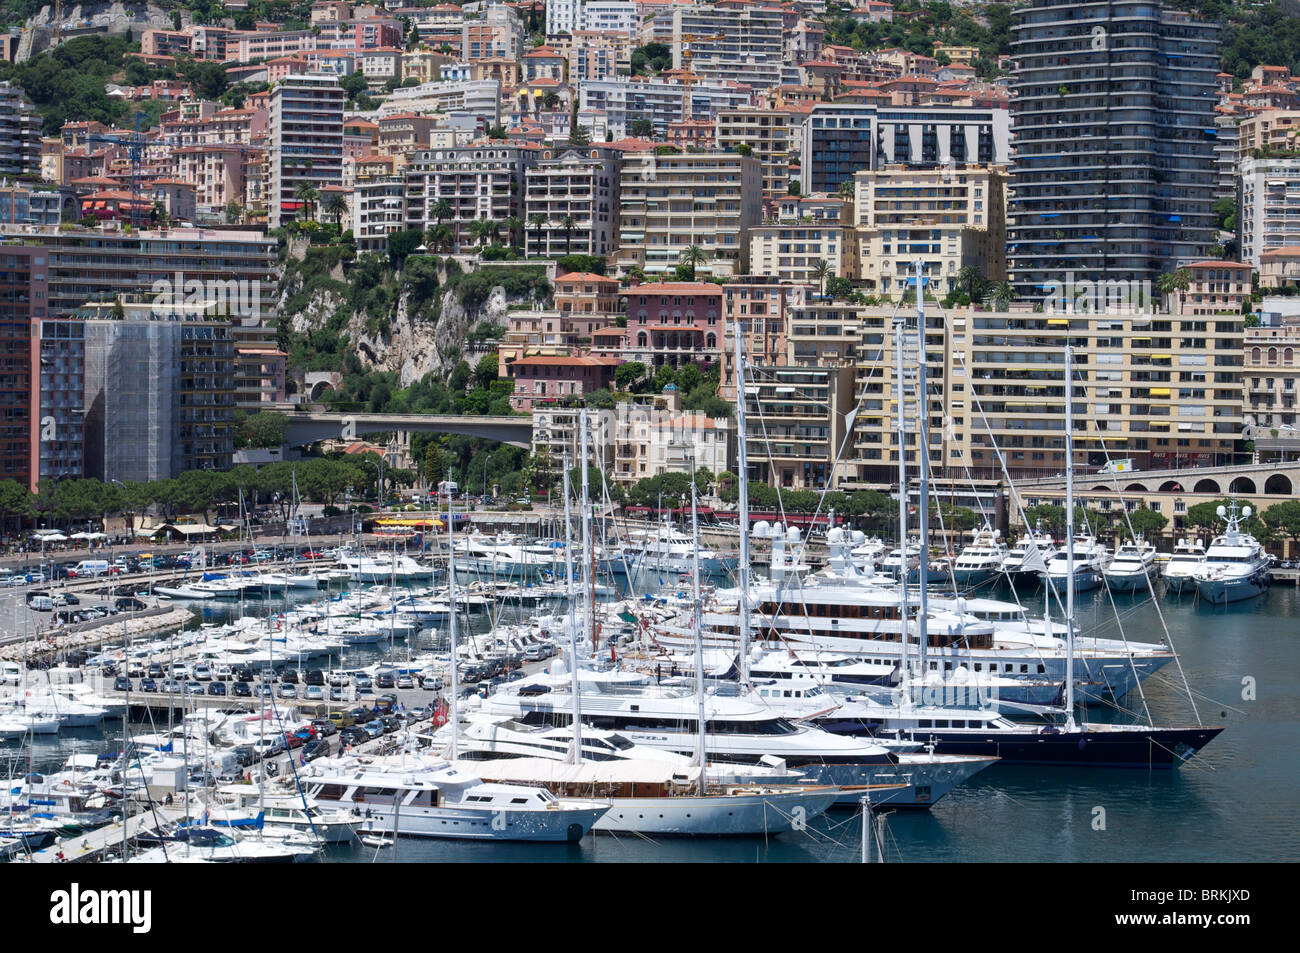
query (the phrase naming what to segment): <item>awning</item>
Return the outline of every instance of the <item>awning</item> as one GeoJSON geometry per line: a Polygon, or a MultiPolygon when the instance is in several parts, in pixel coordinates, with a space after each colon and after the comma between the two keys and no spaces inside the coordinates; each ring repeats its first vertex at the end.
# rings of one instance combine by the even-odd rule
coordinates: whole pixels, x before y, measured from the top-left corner
{"type": "Polygon", "coordinates": [[[1154,354],[1150,356],[1154,360],[1172,360],[1172,354],[1162,353],[1164,354],[1154,354]]]}
{"type": "Polygon", "coordinates": [[[1150,391],[1151,396],[1157,396],[1166,397],[1170,396],[1170,388],[1152,388],[1150,391]]]}
{"type": "Polygon", "coordinates": [[[1068,326],[1069,322],[1068,319],[1048,319],[1048,326],[1068,326]]]}

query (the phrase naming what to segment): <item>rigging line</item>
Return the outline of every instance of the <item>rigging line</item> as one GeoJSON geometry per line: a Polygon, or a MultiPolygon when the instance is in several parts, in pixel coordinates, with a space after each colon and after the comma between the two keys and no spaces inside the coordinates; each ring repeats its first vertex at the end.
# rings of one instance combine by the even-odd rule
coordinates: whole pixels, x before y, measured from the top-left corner
{"type": "MultiPolygon", "coordinates": [[[[957,350],[956,355],[961,364],[964,375],[971,383],[971,400],[980,417],[992,445],[992,449],[1010,492],[1012,500],[1023,524],[1028,528],[1029,522],[1022,500],[1014,482],[1010,477],[1002,451],[998,447],[974,384],[975,379],[967,365],[961,352],[957,350]]],[[[1055,596],[1058,608],[1064,613],[1060,595],[1049,573],[1043,572],[1048,599],[1055,596]]],[[[1040,661],[1044,660],[1036,640],[1034,640],[1035,652],[1040,661]]],[[[1045,632],[1050,638],[1051,632],[1049,627],[1045,632]]],[[[1015,599],[1019,605],[1018,593],[1015,599]]],[[[1060,650],[1066,651],[1063,645],[1060,650]]],[[[1013,594],[1016,589],[1012,586],[1013,594]]]]}
{"type": "MultiPolygon", "coordinates": [[[[1174,659],[1175,664],[1192,707],[1198,726],[1203,724],[1201,717],[1181,662],[1180,653],[1177,652],[1163,612],[1155,593],[1155,581],[1149,581],[1148,592],[1174,659]]],[[[1118,487],[1118,474],[1111,473],[1113,484],[1122,505],[1124,519],[1131,538],[1136,539],[1136,534],[1132,525],[1128,508],[1118,487]]],[[[1101,442],[1107,465],[1112,461],[1104,439],[1101,442]]],[[[1127,640],[1121,625],[1120,630],[1127,648],[1127,640]]],[[[1135,680],[1141,692],[1141,683],[1135,673],[1135,680]]],[[[1134,664],[1130,652],[1130,664],[1134,664]]],[[[1143,694],[1143,701],[1145,706],[1145,694],[1143,694]]]]}
{"type": "MultiPolygon", "coordinates": [[[[1134,680],[1134,686],[1138,691],[1141,703],[1148,725],[1154,725],[1147,700],[1135,662],[1111,587],[1103,570],[1102,575],[1102,584],[1115,617],[1121,638],[1124,643],[1129,664],[1134,680]]],[[[1066,399],[1073,402],[1074,376],[1073,364],[1070,368],[1071,379],[1066,382],[1066,399]]],[[[1136,539],[1126,506],[1121,495],[1121,502],[1125,523],[1132,538],[1136,539]]],[[[1157,606],[1157,613],[1167,638],[1169,634],[1164,623],[1164,619],[1157,606]]],[[[1100,442],[1109,463],[1109,454],[1105,447],[1105,439],[1100,442]]],[[[1066,460],[1067,470],[1073,470],[1073,460],[1066,460]]],[[[1087,383],[1085,378],[1083,383],[1086,402],[1087,394],[1087,383]]],[[[1154,598],[1154,586],[1149,584],[1150,595],[1154,598]]],[[[1116,493],[1118,494],[1118,478],[1115,474],[1116,493]]],[[[1197,714],[1198,724],[1201,720],[1197,714]]]]}

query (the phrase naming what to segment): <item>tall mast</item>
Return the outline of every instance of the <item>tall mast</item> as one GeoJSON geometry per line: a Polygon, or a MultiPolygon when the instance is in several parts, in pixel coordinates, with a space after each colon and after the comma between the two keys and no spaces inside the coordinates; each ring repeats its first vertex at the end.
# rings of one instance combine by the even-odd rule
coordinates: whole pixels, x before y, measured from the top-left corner
{"type": "Polygon", "coordinates": [[[735,326],[735,366],[738,451],[739,555],[738,571],[740,584],[739,622],[740,628],[740,677],[743,684],[748,684],[750,679],[749,643],[750,635],[749,572],[750,561],[749,544],[748,488],[745,401],[745,384],[741,330],[741,321],[737,320],[735,326]]]}
{"type": "Polygon", "coordinates": [[[594,657],[597,645],[594,621],[594,589],[590,511],[588,451],[587,412],[585,406],[579,413],[582,502],[581,508],[582,518],[582,532],[584,587],[587,591],[587,597],[584,601],[584,628],[590,635],[594,657]]]}
{"type": "Polygon", "coordinates": [[[569,460],[566,448],[563,457],[563,487],[565,518],[565,556],[568,600],[569,604],[569,665],[571,673],[573,749],[571,755],[571,764],[581,763],[581,715],[580,682],[578,673],[577,654],[578,637],[577,632],[576,597],[574,582],[573,552],[571,522],[569,460]]]}
{"type": "Polygon", "coordinates": [[[457,623],[454,554],[454,527],[452,495],[449,491],[447,504],[449,549],[448,556],[449,600],[451,607],[449,619],[449,634],[451,661],[451,710],[450,715],[451,737],[449,749],[450,760],[457,760],[457,746],[459,703],[459,689],[457,659],[457,623]]]}
{"type": "Polygon", "coordinates": [[[701,797],[706,793],[705,771],[706,759],[706,721],[702,632],[702,610],[699,557],[699,536],[696,501],[695,468],[692,460],[691,471],[691,507],[692,529],[695,544],[692,548],[693,626],[695,646],[697,713],[699,732],[699,773],[698,788],[701,797]]]}
{"type": "Polygon", "coordinates": [[[900,597],[901,653],[900,670],[906,675],[909,654],[908,650],[909,628],[908,622],[907,561],[907,510],[905,449],[906,441],[904,370],[904,319],[894,320],[894,340],[896,355],[897,444],[898,452],[900,579],[900,597]]]}
{"type": "Polygon", "coordinates": [[[922,272],[922,262],[918,258],[915,263],[915,274],[918,332],[918,374],[917,391],[919,491],[918,515],[921,541],[919,562],[918,657],[921,679],[925,678],[927,653],[928,631],[927,609],[928,561],[928,403],[926,391],[926,337],[922,272]]]}
{"type": "Polygon", "coordinates": [[[1074,729],[1074,692],[1073,677],[1075,568],[1074,553],[1074,492],[1072,468],[1073,438],[1073,414],[1072,410],[1073,394],[1072,349],[1068,342],[1065,348],[1065,455],[1066,477],[1066,545],[1067,549],[1066,616],[1067,642],[1065,707],[1068,729],[1074,729]]]}

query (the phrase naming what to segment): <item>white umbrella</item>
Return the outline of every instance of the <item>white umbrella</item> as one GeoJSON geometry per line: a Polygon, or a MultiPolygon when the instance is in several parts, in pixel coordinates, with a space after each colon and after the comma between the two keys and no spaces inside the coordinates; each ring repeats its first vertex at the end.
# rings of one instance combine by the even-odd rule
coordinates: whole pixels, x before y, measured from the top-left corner
{"type": "Polygon", "coordinates": [[[54,533],[42,535],[38,537],[41,541],[66,541],[70,538],[58,532],[54,533]]]}

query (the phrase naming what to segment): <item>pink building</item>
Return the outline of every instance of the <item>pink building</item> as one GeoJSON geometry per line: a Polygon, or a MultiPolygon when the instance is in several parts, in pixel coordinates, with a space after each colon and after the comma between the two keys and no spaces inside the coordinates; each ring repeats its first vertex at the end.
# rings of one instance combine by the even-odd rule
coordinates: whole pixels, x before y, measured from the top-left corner
{"type": "Polygon", "coordinates": [[[696,361],[709,366],[718,360],[723,345],[723,286],[704,282],[662,282],[629,287],[624,296],[627,324],[625,344],[627,358],[656,366],[667,363],[675,367],[696,361]]]}
{"type": "Polygon", "coordinates": [[[587,394],[608,386],[612,383],[614,371],[622,361],[616,358],[560,356],[532,356],[518,359],[507,366],[508,372],[515,382],[511,403],[514,410],[528,412],[538,406],[564,398],[587,394]]]}

